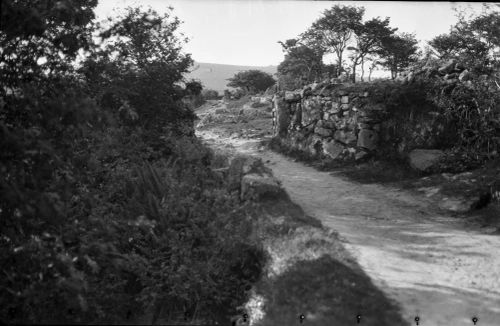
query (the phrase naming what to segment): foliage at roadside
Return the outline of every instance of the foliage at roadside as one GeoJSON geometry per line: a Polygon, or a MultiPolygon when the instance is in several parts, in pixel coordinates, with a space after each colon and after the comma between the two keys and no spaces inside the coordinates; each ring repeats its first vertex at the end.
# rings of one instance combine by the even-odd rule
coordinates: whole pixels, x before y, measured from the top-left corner
{"type": "Polygon", "coordinates": [[[193,112],[182,102],[186,95],[200,94],[202,86],[193,82],[183,82],[182,75],[192,63],[191,58],[182,52],[183,41],[178,35],[179,20],[168,13],[162,16],[151,10],[128,8],[123,15],[101,26],[91,23],[96,0],[40,2],[22,1],[2,1],[2,21],[0,33],[0,172],[0,265],[3,276],[0,280],[0,322],[7,323],[117,323],[134,322],[150,311],[155,321],[168,315],[167,323],[187,318],[192,321],[224,323],[237,306],[245,302],[249,286],[258,279],[264,262],[264,253],[251,237],[251,225],[246,212],[235,195],[228,191],[224,182],[211,168],[212,153],[193,137],[193,112]],[[102,42],[94,44],[91,34],[99,34],[102,42]],[[84,51],[84,58],[75,64],[78,51],[84,51]]]}

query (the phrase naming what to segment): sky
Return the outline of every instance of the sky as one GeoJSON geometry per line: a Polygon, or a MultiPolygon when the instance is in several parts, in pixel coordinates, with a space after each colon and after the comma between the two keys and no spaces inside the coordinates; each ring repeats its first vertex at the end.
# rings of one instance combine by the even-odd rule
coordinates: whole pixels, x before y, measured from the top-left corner
{"type": "Polygon", "coordinates": [[[320,16],[322,11],[336,4],[353,5],[366,7],[365,20],[378,16],[382,18],[390,17],[391,27],[397,27],[399,31],[413,33],[422,44],[437,35],[448,32],[451,26],[456,22],[455,9],[465,9],[470,13],[482,11],[482,2],[425,2],[393,1],[306,1],[272,0],[114,0],[100,0],[96,12],[98,21],[114,14],[113,8],[122,8],[132,5],[150,6],[159,12],[164,12],[168,6],[174,7],[174,14],[184,22],[179,28],[190,40],[184,47],[186,52],[191,53],[194,60],[201,62],[256,66],[278,65],[284,57],[281,47],[277,42],[296,37],[303,32],[320,16]]]}

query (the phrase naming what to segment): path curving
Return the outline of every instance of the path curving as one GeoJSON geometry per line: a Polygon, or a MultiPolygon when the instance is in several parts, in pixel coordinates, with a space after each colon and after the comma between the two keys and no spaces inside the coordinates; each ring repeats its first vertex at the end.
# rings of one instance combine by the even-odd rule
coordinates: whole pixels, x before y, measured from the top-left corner
{"type": "Polygon", "coordinates": [[[337,231],[346,247],[373,282],[391,298],[400,304],[404,318],[411,321],[418,315],[422,326],[473,325],[472,318],[477,315],[479,326],[500,326],[500,237],[481,233],[466,227],[461,221],[447,216],[440,215],[429,200],[400,190],[379,185],[369,185],[359,184],[327,172],[321,172],[274,152],[259,150],[258,140],[229,139],[210,131],[199,131],[197,135],[216,146],[232,145],[237,152],[261,157],[274,174],[280,180],[293,201],[302,207],[306,213],[320,220],[324,225],[337,231]]]}

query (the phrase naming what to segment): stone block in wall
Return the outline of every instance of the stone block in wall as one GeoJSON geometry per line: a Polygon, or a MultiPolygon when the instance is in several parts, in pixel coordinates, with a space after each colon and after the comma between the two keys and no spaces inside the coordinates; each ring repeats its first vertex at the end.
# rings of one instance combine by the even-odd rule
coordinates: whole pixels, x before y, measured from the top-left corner
{"type": "Polygon", "coordinates": [[[340,110],[340,106],[338,102],[333,102],[332,101],[331,106],[329,110],[329,114],[330,113],[334,114],[339,112],[340,110]]]}
{"type": "Polygon", "coordinates": [[[296,103],[295,108],[295,110],[291,118],[291,127],[294,128],[297,126],[300,126],[302,123],[302,114],[301,105],[300,103],[296,103]]]}
{"type": "Polygon", "coordinates": [[[378,133],[375,131],[367,129],[361,129],[358,134],[357,141],[357,146],[372,151],[376,149],[378,144],[378,133]]]}
{"type": "Polygon", "coordinates": [[[322,143],[323,139],[320,137],[316,135],[313,135],[309,140],[307,144],[307,151],[313,155],[314,156],[321,154],[322,148],[322,143]]]}
{"type": "Polygon", "coordinates": [[[308,125],[315,122],[315,121],[320,120],[322,116],[321,105],[319,102],[314,99],[307,99],[302,101],[302,124],[303,126],[308,125]]]}
{"type": "Polygon", "coordinates": [[[311,90],[313,94],[318,94],[323,88],[326,84],[327,83],[321,82],[319,83],[315,83],[311,84],[311,90]]]}
{"type": "Polygon", "coordinates": [[[357,138],[354,132],[355,131],[351,131],[337,130],[334,134],[334,139],[346,145],[351,146],[355,146],[357,143],[357,138]]]}
{"type": "Polygon", "coordinates": [[[325,128],[316,126],[314,132],[316,132],[314,133],[323,137],[330,137],[332,134],[334,132],[330,129],[325,128]]]}
{"type": "Polygon", "coordinates": [[[358,116],[357,121],[360,122],[364,123],[373,124],[380,123],[381,120],[379,118],[372,116],[358,116]]]}
{"type": "Polygon", "coordinates": [[[300,93],[301,97],[304,98],[307,96],[310,96],[312,93],[311,87],[307,86],[303,88],[300,93]]]}
{"type": "Polygon", "coordinates": [[[323,128],[332,129],[332,130],[336,129],[336,127],[335,122],[328,120],[323,120],[322,125],[323,128]]]}
{"type": "Polygon", "coordinates": [[[296,92],[289,91],[285,91],[285,93],[284,100],[288,102],[297,102],[301,100],[301,96],[300,93],[296,92]]]}
{"type": "Polygon", "coordinates": [[[454,70],[456,62],[456,60],[452,59],[447,62],[442,66],[438,69],[438,72],[444,75],[445,74],[450,73],[454,70]]]}
{"type": "Polygon", "coordinates": [[[361,122],[358,123],[358,128],[361,129],[372,129],[372,126],[369,124],[361,122]]]}
{"type": "Polygon", "coordinates": [[[323,154],[333,159],[337,159],[340,158],[344,150],[344,146],[338,143],[334,140],[323,140],[322,145],[323,154]]]}
{"type": "Polygon", "coordinates": [[[277,133],[281,136],[283,136],[287,134],[288,128],[291,120],[289,104],[285,102],[282,98],[278,98],[275,102],[277,119],[276,124],[277,133]]]}
{"type": "Polygon", "coordinates": [[[464,81],[467,81],[471,79],[472,74],[466,69],[464,70],[463,70],[460,74],[458,78],[460,82],[464,81]]]}
{"type": "Polygon", "coordinates": [[[415,149],[409,153],[409,160],[411,167],[417,170],[424,171],[428,169],[437,163],[444,156],[444,152],[440,150],[426,149],[415,149]]]}

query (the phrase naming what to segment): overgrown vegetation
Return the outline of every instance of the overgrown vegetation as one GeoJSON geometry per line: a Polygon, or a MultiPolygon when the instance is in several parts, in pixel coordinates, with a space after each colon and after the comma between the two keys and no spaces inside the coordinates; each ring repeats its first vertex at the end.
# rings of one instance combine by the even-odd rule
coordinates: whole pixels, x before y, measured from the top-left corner
{"type": "Polygon", "coordinates": [[[200,94],[201,86],[193,82],[182,83],[182,75],[192,63],[190,56],[182,52],[183,38],[178,32],[180,21],[169,12],[162,16],[150,9],[129,8],[121,16],[102,25],[93,23],[96,0],[31,2],[2,0],[0,87],[0,264],[3,276],[0,282],[0,321],[7,323],[120,323],[137,320],[150,313],[152,320],[210,322],[224,323],[237,306],[245,302],[248,288],[259,278],[264,259],[264,251],[253,242],[248,212],[235,195],[229,192],[220,176],[211,170],[212,153],[193,137],[193,113],[183,101],[186,95],[200,94]],[[93,43],[92,34],[99,36],[100,44],[93,43]],[[75,63],[79,50],[85,54],[75,63]]]}

